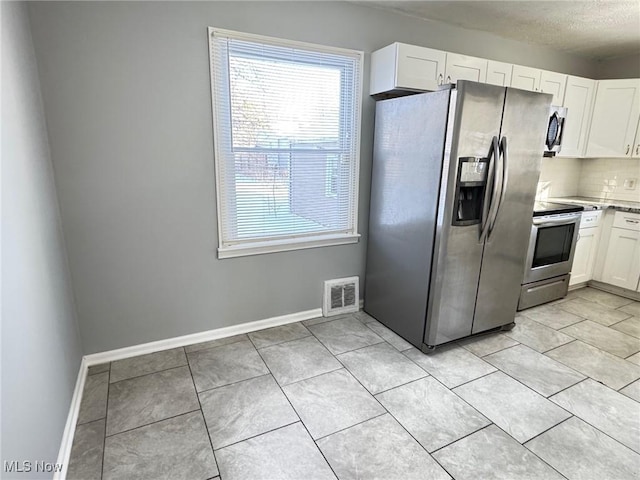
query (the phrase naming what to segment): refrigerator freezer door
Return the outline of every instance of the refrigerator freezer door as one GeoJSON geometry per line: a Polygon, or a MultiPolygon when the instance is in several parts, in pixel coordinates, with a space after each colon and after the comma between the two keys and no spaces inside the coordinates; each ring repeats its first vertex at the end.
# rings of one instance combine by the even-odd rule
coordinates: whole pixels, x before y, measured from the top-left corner
{"type": "Polygon", "coordinates": [[[541,141],[544,137],[551,99],[549,95],[507,88],[501,135],[507,138],[508,153],[504,192],[494,223],[485,243],[472,333],[477,333],[513,322],[519,298],[531,228],[532,214],[542,155],[541,141]]]}
{"type": "Polygon", "coordinates": [[[376,116],[367,258],[365,311],[415,345],[421,347],[424,332],[438,198],[449,104],[450,90],[377,102],[376,116]]]}
{"type": "MultiPolygon", "coordinates": [[[[502,87],[463,81],[458,82],[454,120],[448,129],[440,194],[434,255],[436,255],[431,275],[431,287],[424,341],[425,345],[434,346],[467,336],[471,334],[484,243],[480,239],[481,225],[455,226],[451,224],[457,207],[454,203],[459,159],[465,157],[488,157],[494,138],[499,135],[506,89],[502,87]]],[[[492,182],[488,181],[489,189],[492,182]]],[[[520,279],[515,281],[519,285],[520,279]]]]}

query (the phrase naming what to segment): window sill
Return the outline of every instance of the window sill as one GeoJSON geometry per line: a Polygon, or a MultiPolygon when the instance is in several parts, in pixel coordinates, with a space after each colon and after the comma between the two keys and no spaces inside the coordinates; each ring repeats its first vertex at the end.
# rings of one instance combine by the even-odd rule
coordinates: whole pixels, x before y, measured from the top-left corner
{"type": "Polygon", "coordinates": [[[218,259],[222,259],[253,255],[281,252],[305,249],[359,243],[360,234],[340,234],[330,236],[326,235],[314,237],[310,237],[295,239],[287,239],[258,242],[222,247],[218,247],[218,259]]]}

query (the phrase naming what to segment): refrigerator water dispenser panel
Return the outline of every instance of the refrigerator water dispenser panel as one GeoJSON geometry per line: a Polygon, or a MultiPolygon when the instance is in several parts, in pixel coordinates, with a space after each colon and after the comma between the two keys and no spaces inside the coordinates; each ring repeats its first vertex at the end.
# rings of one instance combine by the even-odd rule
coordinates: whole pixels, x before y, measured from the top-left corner
{"type": "Polygon", "coordinates": [[[483,204],[487,180],[488,162],[488,158],[474,157],[460,157],[458,163],[459,163],[455,195],[455,206],[452,222],[452,226],[467,226],[481,223],[483,204]]]}

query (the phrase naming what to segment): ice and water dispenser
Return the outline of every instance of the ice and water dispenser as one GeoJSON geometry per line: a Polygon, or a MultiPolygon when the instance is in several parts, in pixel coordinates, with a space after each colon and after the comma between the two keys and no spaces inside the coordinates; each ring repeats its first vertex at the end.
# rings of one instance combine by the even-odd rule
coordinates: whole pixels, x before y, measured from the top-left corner
{"type": "Polygon", "coordinates": [[[487,180],[488,158],[474,157],[461,157],[458,162],[458,168],[455,195],[455,206],[452,225],[457,226],[464,226],[477,224],[481,223],[484,198],[487,180]]]}

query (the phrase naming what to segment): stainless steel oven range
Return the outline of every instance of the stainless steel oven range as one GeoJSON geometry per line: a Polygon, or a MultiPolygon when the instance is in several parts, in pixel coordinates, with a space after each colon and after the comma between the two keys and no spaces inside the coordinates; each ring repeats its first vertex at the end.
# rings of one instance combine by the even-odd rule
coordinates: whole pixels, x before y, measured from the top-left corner
{"type": "Polygon", "coordinates": [[[533,219],[528,251],[525,263],[525,271],[521,289],[518,311],[552,301],[566,296],[568,289],[570,274],[578,235],[581,213],[584,207],[577,205],[569,205],[546,202],[537,202],[534,208],[533,219]]]}

